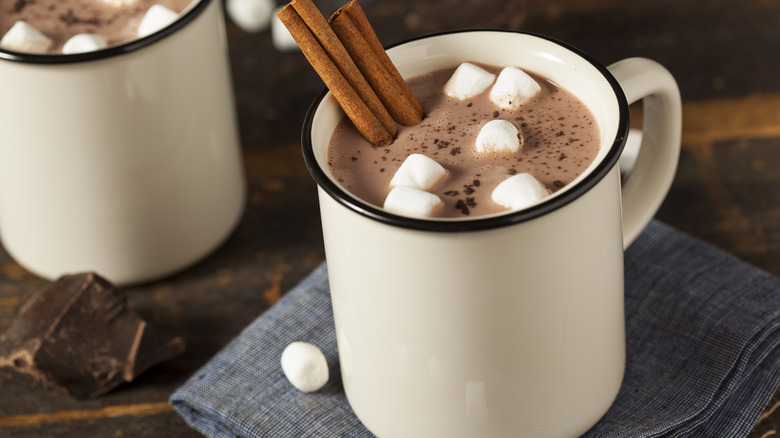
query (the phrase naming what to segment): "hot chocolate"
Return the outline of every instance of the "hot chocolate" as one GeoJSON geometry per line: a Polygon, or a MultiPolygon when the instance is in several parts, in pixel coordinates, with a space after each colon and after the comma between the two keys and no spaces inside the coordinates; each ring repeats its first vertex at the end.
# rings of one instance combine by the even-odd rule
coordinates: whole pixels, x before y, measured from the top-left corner
{"type": "MultiPolygon", "coordinates": [[[[335,178],[355,196],[367,202],[382,207],[389,192],[391,179],[409,154],[422,154],[441,164],[447,171],[447,177],[430,191],[441,199],[445,205],[435,216],[462,218],[504,212],[509,210],[490,198],[496,186],[510,176],[523,173],[530,173],[551,192],[559,190],[582,173],[597,156],[600,138],[599,129],[590,111],[576,96],[545,79],[529,73],[542,88],[530,102],[517,109],[504,109],[492,102],[487,91],[475,97],[463,100],[449,98],[442,90],[454,71],[453,67],[410,79],[409,85],[424,108],[425,118],[416,126],[399,126],[396,139],[390,146],[376,147],[365,141],[346,117],[336,128],[329,145],[329,166],[335,178]],[[485,123],[499,119],[512,123],[521,134],[521,149],[511,153],[479,153],[475,147],[476,137],[485,123]]],[[[502,67],[478,65],[488,72],[498,75],[502,67]]]]}
{"type": "MultiPolygon", "coordinates": [[[[6,34],[17,22],[22,21],[44,35],[51,40],[51,45],[39,52],[52,53],[61,53],[64,44],[72,37],[79,34],[99,35],[108,46],[131,40],[139,37],[138,30],[142,20],[153,5],[160,5],[177,14],[182,11],[194,0],[19,0],[0,0],[0,37],[6,34]]],[[[20,50],[15,47],[6,47],[12,50],[20,50]]]]}

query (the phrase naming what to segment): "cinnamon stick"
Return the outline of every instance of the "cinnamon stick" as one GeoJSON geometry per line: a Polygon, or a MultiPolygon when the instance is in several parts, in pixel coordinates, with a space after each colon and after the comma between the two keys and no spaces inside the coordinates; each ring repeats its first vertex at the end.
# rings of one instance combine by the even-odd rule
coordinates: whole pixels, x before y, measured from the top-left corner
{"type": "MultiPolygon", "coordinates": [[[[331,58],[291,3],[277,12],[277,16],[286,27],[310,63],[339,103],[344,111],[364,138],[373,144],[380,146],[388,145],[392,143],[396,131],[394,122],[390,131],[364,100],[331,58]]],[[[375,99],[379,101],[378,97],[374,94],[375,99]]],[[[385,112],[389,118],[389,113],[385,112]]]]}
{"type": "MultiPolygon", "coordinates": [[[[331,27],[345,47],[357,65],[363,75],[374,90],[394,120],[403,125],[414,125],[422,121],[422,108],[403,79],[399,81],[391,71],[397,72],[394,66],[389,72],[380,57],[372,48],[364,35],[349,14],[337,12],[329,20],[331,27]]],[[[386,53],[381,49],[382,54],[387,57],[386,53]]],[[[353,1],[347,6],[357,3],[353,1]]]]}
{"type": "Polygon", "coordinates": [[[396,131],[395,122],[375,92],[362,74],[344,46],[315,5],[309,0],[293,0],[289,3],[295,10],[338,69],[391,136],[395,137],[396,131]]]}
{"type": "Polygon", "coordinates": [[[422,121],[423,111],[422,107],[387,54],[357,0],[352,0],[337,11],[330,17],[329,22],[334,31],[355,60],[364,59],[363,64],[371,71],[364,71],[364,67],[358,62],[358,66],[369,81],[385,81],[384,74],[389,75],[393,83],[393,93],[400,93],[399,97],[383,98],[383,92],[375,87],[383,102],[398,123],[405,125],[414,125],[422,121]],[[363,37],[359,42],[354,39],[355,32],[363,37]],[[383,73],[376,73],[380,69],[372,67],[379,65],[383,68],[383,73]],[[373,56],[368,54],[368,49],[372,52],[373,56]]]}

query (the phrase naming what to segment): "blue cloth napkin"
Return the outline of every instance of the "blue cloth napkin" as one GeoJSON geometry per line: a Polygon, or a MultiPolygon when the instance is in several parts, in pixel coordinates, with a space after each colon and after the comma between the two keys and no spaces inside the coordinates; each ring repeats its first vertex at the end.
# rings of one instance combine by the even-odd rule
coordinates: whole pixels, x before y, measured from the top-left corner
{"type": "MultiPolygon", "coordinates": [[[[780,383],[780,280],[723,252],[663,224],[653,221],[625,254],[626,290],[627,366],[624,382],[613,406],[585,437],[746,437],[780,383]]],[[[373,437],[353,414],[342,388],[326,271],[324,263],[253,323],[185,383],[169,400],[188,424],[209,437],[373,437]],[[279,358],[286,345],[301,339],[321,347],[329,363],[331,379],[323,389],[314,393],[302,393],[291,386],[280,369],[279,358]]]]}

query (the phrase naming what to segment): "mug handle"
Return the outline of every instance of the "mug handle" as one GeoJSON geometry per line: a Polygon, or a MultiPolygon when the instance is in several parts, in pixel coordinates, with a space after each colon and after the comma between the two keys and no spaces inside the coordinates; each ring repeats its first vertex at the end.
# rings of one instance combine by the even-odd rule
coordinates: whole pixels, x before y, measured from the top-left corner
{"type": "Polygon", "coordinates": [[[643,113],[642,139],[636,164],[622,187],[624,249],[631,244],[650,221],[657,211],[670,188],[676,171],[680,151],[682,122],[682,113],[680,93],[676,82],[668,70],[657,62],[644,58],[628,58],[606,67],[617,80],[624,92],[629,105],[642,99],[643,113]]]}

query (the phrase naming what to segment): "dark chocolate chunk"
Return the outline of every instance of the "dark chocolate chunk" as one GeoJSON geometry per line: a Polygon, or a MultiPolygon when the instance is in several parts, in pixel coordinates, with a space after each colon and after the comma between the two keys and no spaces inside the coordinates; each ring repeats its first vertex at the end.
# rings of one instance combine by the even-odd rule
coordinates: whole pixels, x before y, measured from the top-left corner
{"type": "Polygon", "coordinates": [[[181,338],[164,335],[126,307],[126,296],[106,280],[94,273],[63,276],[40,291],[24,304],[11,327],[0,339],[0,371],[15,379],[55,392],[68,394],[79,399],[96,397],[109,391],[122,383],[131,381],[144,371],[154,365],[180,355],[186,346],[181,338]]]}

